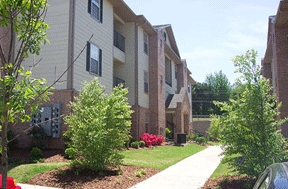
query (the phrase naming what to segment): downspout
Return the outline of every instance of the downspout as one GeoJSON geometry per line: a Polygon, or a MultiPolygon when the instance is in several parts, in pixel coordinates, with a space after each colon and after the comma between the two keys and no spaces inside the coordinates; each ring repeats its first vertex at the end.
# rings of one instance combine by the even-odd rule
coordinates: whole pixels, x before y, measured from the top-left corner
{"type": "Polygon", "coordinates": [[[139,78],[138,71],[139,71],[138,68],[139,67],[138,64],[139,63],[138,58],[138,53],[139,55],[138,48],[138,27],[147,23],[147,20],[144,21],[146,22],[136,24],[136,21],[135,24],[135,52],[134,50],[135,56],[134,54],[135,62],[134,72],[135,76],[135,105],[137,108],[137,129],[138,139],[140,136],[140,121],[139,104],[139,98],[138,81],[139,81],[138,76],[139,78]]]}
{"type": "MultiPolygon", "coordinates": [[[[73,90],[73,81],[74,77],[73,78],[74,68],[73,62],[74,56],[74,46],[75,28],[75,4],[76,4],[75,0],[71,0],[69,4],[69,20],[68,39],[68,49],[67,68],[69,68],[69,69],[67,73],[67,89],[69,90],[73,90]]],[[[71,93],[71,99],[73,102],[73,91],[71,93]]]]}

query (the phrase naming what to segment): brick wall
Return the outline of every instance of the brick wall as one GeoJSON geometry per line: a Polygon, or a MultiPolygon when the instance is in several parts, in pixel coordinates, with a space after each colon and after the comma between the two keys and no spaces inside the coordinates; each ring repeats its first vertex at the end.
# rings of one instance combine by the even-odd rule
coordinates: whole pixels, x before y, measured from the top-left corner
{"type": "MultiPolygon", "coordinates": [[[[139,140],[142,134],[146,132],[145,124],[146,120],[146,114],[150,115],[150,111],[149,109],[138,106],[132,106],[132,110],[135,112],[132,115],[132,121],[131,130],[131,134],[134,139],[139,140]]],[[[149,120],[148,132],[151,133],[151,131],[150,130],[153,123],[149,122],[151,121],[149,120]]]]}
{"type": "MultiPolygon", "coordinates": [[[[73,98],[74,91],[70,90],[55,90],[50,98],[50,102],[46,102],[41,104],[41,107],[47,106],[51,106],[55,103],[60,103],[62,107],[61,106],[62,111],[61,113],[62,115],[66,115],[70,113],[72,111],[71,110],[68,106],[69,103],[73,98]]],[[[22,123],[24,124],[19,124],[10,129],[16,134],[19,134],[19,137],[17,139],[19,143],[19,147],[22,148],[29,148],[31,144],[31,139],[29,135],[30,123],[22,123]]],[[[46,137],[44,142],[46,148],[60,149],[64,149],[65,146],[63,138],[58,138],[46,137]]],[[[67,126],[62,119],[61,130],[61,135],[67,130],[67,126]]]]}
{"type": "MultiPolygon", "coordinates": [[[[278,98],[279,102],[282,102],[282,106],[280,110],[280,118],[283,118],[288,116],[288,67],[287,60],[288,62],[288,50],[287,37],[288,29],[286,25],[283,27],[278,27],[274,28],[275,30],[275,43],[273,43],[273,53],[276,58],[274,60],[278,61],[277,62],[274,67],[275,71],[275,76],[276,94],[278,98]]],[[[287,123],[282,126],[282,134],[286,137],[288,137],[288,123],[287,123]]]]}
{"type": "Polygon", "coordinates": [[[160,31],[157,35],[149,36],[149,74],[149,96],[150,118],[150,128],[149,132],[155,134],[164,134],[160,132],[160,127],[165,128],[166,123],[165,106],[165,61],[164,46],[164,42],[163,37],[160,31]]]}
{"type": "Polygon", "coordinates": [[[196,133],[200,134],[204,136],[207,136],[207,132],[210,126],[211,121],[193,121],[193,123],[192,130],[196,133]]]}

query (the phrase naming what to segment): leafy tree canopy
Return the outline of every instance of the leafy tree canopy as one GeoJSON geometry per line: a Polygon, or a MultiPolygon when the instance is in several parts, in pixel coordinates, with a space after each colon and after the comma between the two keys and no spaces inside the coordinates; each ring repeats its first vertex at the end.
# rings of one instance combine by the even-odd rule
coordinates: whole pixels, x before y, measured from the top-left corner
{"type": "Polygon", "coordinates": [[[282,103],[276,103],[276,97],[272,92],[268,80],[260,76],[260,66],[256,64],[257,51],[249,50],[244,55],[236,56],[233,60],[237,72],[241,74],[240,80],[243,84],[239,94],[228,102],[217,102],[216,105],[226,112],[222,117],[216,117],[215,126],[221,126],[221,129],[214,129],[217,131],[221,131],[220,136],[220,140],[224,147],[224,151],[227,157],[226,160],[228,164],[241,174],[246,174],[252,176],[257,176],[268,166],[273,163],[282,161],[287,157],[286,144],[285,140],[278,128],[287,120],[275,120],[279,114],[279,109],[282,103]]]}

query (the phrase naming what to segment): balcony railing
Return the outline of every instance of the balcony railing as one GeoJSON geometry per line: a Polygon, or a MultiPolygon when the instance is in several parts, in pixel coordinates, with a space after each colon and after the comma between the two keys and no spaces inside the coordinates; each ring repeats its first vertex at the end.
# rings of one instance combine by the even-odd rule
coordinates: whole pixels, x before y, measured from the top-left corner
{"type": "Polygon", "coordinates": [[[114,82],[113,83],[114,87],[118,86],[119,84],[123,84],[123,87],[125,87],[125,80],[122,79],[117,77],[114,77],[114,82]]]}
{"type": "Polygon", "coordinates": [[[118,32],[115,30],[114,31],[114,46],[121,50],[121,51],[125,52],[125,40],[124,36],[123,36],[118,32]]]}

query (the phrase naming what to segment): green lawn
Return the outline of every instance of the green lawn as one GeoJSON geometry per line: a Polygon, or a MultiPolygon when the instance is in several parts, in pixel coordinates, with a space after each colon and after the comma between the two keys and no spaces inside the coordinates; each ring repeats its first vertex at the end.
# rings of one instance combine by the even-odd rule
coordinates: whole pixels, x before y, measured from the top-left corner
{"type": "Polygon", "coordinates": [[[162,170],[165,169],[170,166],[206,148],[206,147],[193,144],[188,145],[184,147],[174,146],[160,146],[158,147],[139,150],[132,150],[124,151],[123,154],[125,156],[124,160],[124,164],[127,165],[141,166],[154,168],[162,170]]]}
{"type": "Polygon", "coordinates": [[[225,164],[221,162],[214,172],[213,173],[211,177],[213,178],[223,176],[232,176],[237,175],[237,173],[232,171],[228,166],[226,162],[225,164]]]}
{"type": "MultiPolygon", "coordinates": [[[[201,146],[193,144],[190,144],[184,147],[172,146],[162,146],[137,150],[128,150],[121,152],[125,156],[124,161],[124,165],[128,165],[141,166],[155,168],[162,170],[178,162],[183,159],[200,151],[206,148],[205,146],[201,146]]],[[[17,165],[11,164],[8,172],[8,176],[12,176],[19,182],[26,182],[30,179],[35,175],[41,173],[51,170],[53,170],[63,166],[69,165],[69,163],[34,163],[32,164],[27,164],[17,165]]]]}
{"type": "Polygon", "coordinates": [[[10,176],[14,177],[17,181],[18,182],[26,182],[30,179],[35,175],[41,173],[51,170],[53,170],[66,165],[70,165],[67,163],[36,163],[34,164],[24,164],[17,166],[13,168],[8,171],[8,176],[10,176]]]}

